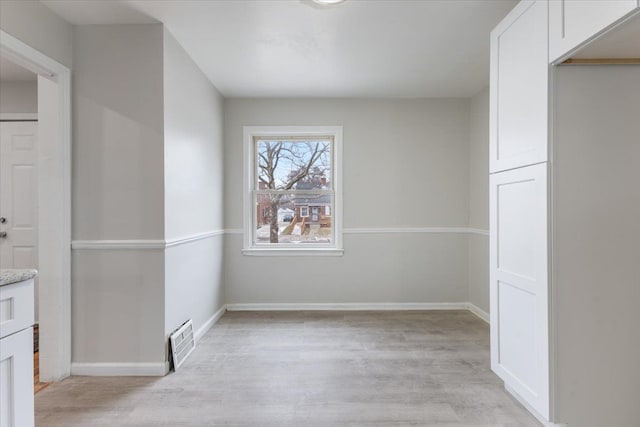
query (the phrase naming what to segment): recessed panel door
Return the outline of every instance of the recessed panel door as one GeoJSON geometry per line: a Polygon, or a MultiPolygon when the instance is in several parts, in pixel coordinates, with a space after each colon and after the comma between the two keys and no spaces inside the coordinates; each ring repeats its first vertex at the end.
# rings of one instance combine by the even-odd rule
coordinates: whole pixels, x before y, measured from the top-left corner
{"type": "Polygon", "coordinates": [[[490,148],[490,172],[497,172],[547,161],[548,145],[548,91],[548,33],[547,1],[521,1],[491,33],[490,148]]]}
{"type": "Polygon", "coordinates": [[[37,202],[38,198],[37,189],[37,122],[1,122],[0,127],[0,268],[36,268],[38,262],[37,255],[37,223],[38,219],[37,202]]]}
{"type": "Polygon", "coordinates": [[[544,418],[549,419],[549,377],[548,288],[547,167],[545,163],[498,173],[490,176],[490,264],[491,336],[491,368],[505,381],[505,385],[519,395],[544,418]]]}

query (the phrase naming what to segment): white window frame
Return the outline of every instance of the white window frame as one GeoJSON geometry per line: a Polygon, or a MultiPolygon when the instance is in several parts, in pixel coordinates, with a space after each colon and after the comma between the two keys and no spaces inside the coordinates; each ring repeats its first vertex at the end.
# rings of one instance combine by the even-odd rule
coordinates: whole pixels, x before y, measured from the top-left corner
{"type": "Polygon", "coordinates": [[[242,253],[246,255],[261,256],[343,256],[342,223],[342,144],[343,130],[342,126],[244,126],[243,131],[244,152],[243,205],[243,228],[244,244],[242,253]],[[267,137],[270,136],[297,137],[333,136],[332,155],[332,184],[334,193],[333,197],[332,222],[334,237],[331,245],[311,247],[299,245],[275,245],[271,248],[267,245],[255,245],[253,241],[255,214],[254,196],[256,177],[256,158],[254,137],[267,137]]]}
{"type": "Polygon", "coordinates": [[[300,206],[300,215],[302,218],[306,218],[309,217],[309,206],[300,206]],[[306,214],[303,214],[303,210],[307,211],[306,212],[306,214]]]}

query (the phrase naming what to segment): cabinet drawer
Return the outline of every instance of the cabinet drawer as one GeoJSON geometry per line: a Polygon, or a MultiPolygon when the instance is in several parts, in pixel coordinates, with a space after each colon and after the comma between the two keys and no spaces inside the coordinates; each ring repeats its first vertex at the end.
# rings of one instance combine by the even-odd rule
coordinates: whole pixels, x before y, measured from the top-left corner
{"type": "Polygon", "coordinates": [[[29,327],[34,324],[34,280],[31,279],[0,287],[0,339],[29,327]]]}

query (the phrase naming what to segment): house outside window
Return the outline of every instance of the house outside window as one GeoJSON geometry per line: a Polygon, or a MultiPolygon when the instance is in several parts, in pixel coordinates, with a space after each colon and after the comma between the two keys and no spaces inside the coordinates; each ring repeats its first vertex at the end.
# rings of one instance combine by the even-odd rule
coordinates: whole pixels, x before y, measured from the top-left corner
{"type": "Polygon", "coordinates": [[[342,126],[312,126],[300,127],[263,126],[244,128],[245,159],[244,230],[244,255],[342,255],[342,234],[341,213],[342,199],[341,184],[342,126]]]}

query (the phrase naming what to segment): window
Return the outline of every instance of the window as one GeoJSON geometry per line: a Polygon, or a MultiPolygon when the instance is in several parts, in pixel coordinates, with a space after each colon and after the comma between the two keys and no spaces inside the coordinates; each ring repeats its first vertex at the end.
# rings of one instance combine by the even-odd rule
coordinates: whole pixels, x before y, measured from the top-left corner
{"type": "Polygon", "coordinates": [[[341,150],[342,128],[334,126],[286,127],[268,127],[244,127],[245,159],[245,202],[244,253],[250,255],[342,255],[341,204],[341,150]]]}

